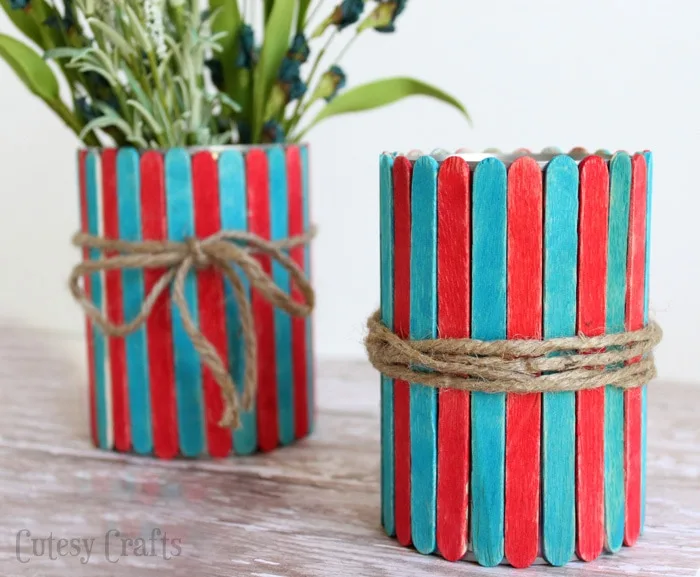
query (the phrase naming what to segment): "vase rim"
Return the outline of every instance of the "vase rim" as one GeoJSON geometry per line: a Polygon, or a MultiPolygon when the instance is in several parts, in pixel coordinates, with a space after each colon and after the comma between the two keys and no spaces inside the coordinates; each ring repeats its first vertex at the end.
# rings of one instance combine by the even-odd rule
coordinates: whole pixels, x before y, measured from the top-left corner
{"type": "Polygon", "coordinates": [[[560,156],[569,157],[578,164],[590,157],[598,157],[609,163],[617,153],[623,153],[632,156],[636,154],[646,154],[647,150],[637,153],[632,153],[622,150],[613,153],[608,150],[602,149],[592,152],[580,147],[576,147],[567,152],[556,148],[546,148],[539,152],[532,151],[525,149],[519,149],[512,152],[504,152],[499,150],[491,149],[480,152],[462,149],[451,152],[442,149],[438,149],[431,152],[424,152],[416,149],[406,153],[397,153],[385,152],[382,156],[404,157],[413,162],[423,157],[430,157],[441,163],[447,159],[453,157],[461,158],[471,165],[476,165],[487,159],[496,159],[508,165],[523,157],[527,157],[532,159],[542,166],[560,156]]]}
{"type": "Polygon", "coordinates": [[[164,154],[173,150],[183,150],[191,154],[199,152],[206,152],[221,153],[227,151],[232,151],[247,152],[253,150],[259,150],[286,149],[294,147],[302,149],[309,149],[309,142],[293,143],[283,142],[285,143],[247,144],[225,145],[197,146],[179,146],[164,148],[138,148],[133,146],[115,147],[87,147],[83,146],[78,148],[78,152],[97,152],[127,150],[135,150],[141,154],[148,152],[158,152],[164,154]]]}

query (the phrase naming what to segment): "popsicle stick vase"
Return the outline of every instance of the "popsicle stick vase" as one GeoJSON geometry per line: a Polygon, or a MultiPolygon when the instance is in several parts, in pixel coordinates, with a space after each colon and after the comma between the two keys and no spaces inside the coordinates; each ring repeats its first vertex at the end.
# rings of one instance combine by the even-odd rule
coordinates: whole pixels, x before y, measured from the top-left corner
{"type": "MultiPolygon", "coordinates": [[[[539,339],[624,332],[640,329],[648,323],[649,218],[652,154],[590,154],[578,149],[564,155],[550,149],[535,155],[523,150],[513,154],[385,155],[381,156],[381,319],[400,338],[539,339]]],[[[524,568],[537,561],[561,566],[576,558],[586,561],[635,543],[643,529],[646,461],[646,386],[625,390],[609,386],[585,391],[518,394],[471,392],[435,388],[381,377],[381,479],[382,522],[387,534],[425,554],[438,554],[451,561],[467,559],[488,567],[502,563],[524,568]]]]}
{"type": "MultiPolygon", "coordinates": [[[[223,408],[221,392],[210,371],[204,367],[184,329],[182,318],[168,291],[161,295],[143,327],[123,338],[111,338],[87,320],[90,423],[94,444],[103,449],[150,455],[160,458],[242,455],[271,450],[308,435],[313,427],[313,356],[310,319],[287,315],[259,296],[241,274],[252,308],[257,344],[258,387],[255,407],[241,415],[242,426],[235,431],[219,426],[223,408]]],[[[268,146],[138,152],[134,149],[86,150],[79,153],[79,176],[82,231],[101,237],[131,241],[185,241],[187,237],[205,238],[223,230],[247,231],[272,240],[298,236],[309,230],[309,204],[308,149],[304,146],[268,146]]],[[[191,270],[184,281],[184,293],[188,308],[201,332],[216,349],[240,390],[245,368],[240,316],[229,280],[214,269],[191,270]]],[[[165,272],[151,269],[128,269],[94,273],[83,279],[89,299],[115,324],[136,317],[145,298],[165,272]]],[[[268,257],[258,256],[262,266],[285,292],[292,291],[289,272],[268,257]]],[[[308,245],[291,249],[288,254],[309,276],[310,264],[308,245]]],[[[100,252],[86,249],[83,259],[99,259],[100,252]]]]}

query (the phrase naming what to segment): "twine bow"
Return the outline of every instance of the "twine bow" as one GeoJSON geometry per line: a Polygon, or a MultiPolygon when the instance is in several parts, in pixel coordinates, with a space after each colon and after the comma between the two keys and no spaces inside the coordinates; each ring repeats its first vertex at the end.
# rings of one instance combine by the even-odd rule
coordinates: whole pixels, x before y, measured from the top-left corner
{"type": "Polygon", "coordinates": [[[309,316],[314,306],[314,291],[302,270],[284,251],[307,244],[316,235],[313,227],[308,233],[275,242],[269,241],[251,233],[240,231],[222,231],[204,239],[188,238],[184,242],[168,241],[141,241],[135,242],[103,238],[80,232],[74,235],[72,242],[75,247],[100,250],[104,255],[94,260],[85,260],[74,267],[69,280],[70,291],[85,313],[108,337],[125,337],[143,326],[162,294],[172,285],[171,297],[181,316],[184,328],[202,362],[210,371],[221,389],[225,409],[220,423],[222,427],[239,428],[241,405],[245,411],[251,410],[255,400],[257,388],[257,346],[253,315],[241,275],[245,275],[253,289],[272,305],[294,316],[309,316]],[[184,284],[189,271],[213,268],[221,272],[230,282],[239,312],[241,329],[245,350],[245,370],[243,378],[243,393],[240,399],[235,383],[219,353],[194,322],[184,295],[184,284]],[[89,274],[124,269],[162,269],[163,273],[143,301],[140,311],[136,317],[121,324],[114,323],[94,305],[81,285],[80,279],[89,274]],[[302,303],[282,290],[264,270],[256,255],[264,255],[279,263],[289,274],[301,294],[302,303]]]}

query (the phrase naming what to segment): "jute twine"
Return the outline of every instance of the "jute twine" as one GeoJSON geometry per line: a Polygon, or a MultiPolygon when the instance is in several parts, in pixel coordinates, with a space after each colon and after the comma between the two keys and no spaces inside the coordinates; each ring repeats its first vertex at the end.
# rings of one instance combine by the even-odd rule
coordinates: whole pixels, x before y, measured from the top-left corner
{"type": "Polygon", "coordinates": [[[69,282],[71,293],[89,318],[109,337],[123,337],[135,332],[144,325],[162,294],[172,286],[171,299],[179,311],[184,328],[202,362],[209,370],[221,389],[225,409],[219,425],[231,428],[239,428],[241,407],[246,411],[253,409],[257,389],[257,345],[253,315],[241,275],[245,275],[254,291],[272,305],[294,316],[304,317],[310,314],[314,306],[314,292],[303,271],[284,251],[309,243],[315,235],[315,229],[311,229],[308,233],[279,241],[271,242],[251,233],[240,231],[222,231],[204,239],[188,238],[183,242],[167,241],[143,241],[135,242],[103,238],[80,232],[74,235],[72,242],[76,247],[100,250],[103,256],[94,260],[85,260],[74,267],[69,282]],[[184,295],[185,279],[190,271],[209,268],[219,270],[230,282],[240,317],[241,332],[245,350],[245,370],[243,378],[243,394],[239,397],[238,391],[226,365],[214,346],[202,333],[195,322],[184,295]],[[137,316],[121,324],[113,322],[95,306],[79,282],[81,278],[89,274],[124,269],[159,269],[162,274],[144,300],[137,316]],[[261,265],[256,255],[264,255],[279,263],[290,275],[304,301],[298,301],[277,286],[261,265]]]}
{"type": "Polygon", "coordinates": [[[432,387],[491,393],[525,393],[587,390],[610,385],[624,389],[639,387],[647,383],[657,375],[652,350],[662,339],[662,331],[654,321],[640,330],[592,337],[580,336],[539,340],[509,340],[487,341],[445,338],[424,340],[404,340],[388,329],[377,312],[368,319],[368,333],[365,343],[370,361],[376,369],[387,377],[432,387]]]}

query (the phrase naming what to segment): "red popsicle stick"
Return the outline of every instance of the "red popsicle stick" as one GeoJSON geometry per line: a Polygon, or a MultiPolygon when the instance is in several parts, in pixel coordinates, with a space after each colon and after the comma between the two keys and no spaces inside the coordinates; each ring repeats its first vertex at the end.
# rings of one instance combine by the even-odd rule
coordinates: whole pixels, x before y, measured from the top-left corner
{"type": "MultiPolygon", "coordinates": [[[[643,155],[637,153],[632,160],[632,178],[630,204],[630,220],[628,250],[626,307],[626,329],[630,331],[644,328],[644,305],[646,250],[647,178],[646,162],[643,155]]],[[[641,431],[642,422],[641,388],[625,390],[625,417],[624,438],[625,456],[624,460],[625,474],[625,521],[624,544],[628,546],[634,545],[639,536],[641,528],[641,431]]],[[[635,362],[640,359],[634,359],[629,362],[635,362]]]]}
{"type": "MultiPolygon", "coordinates": [[[[471,214],[470,172],[467,163],[459,157],[451,157],[444,162],[438,173],[438,259],[437,272],[438,294],[438,333],[440,338],[468,338],[470,333],[471,271],[471,214]]],[[[444,558],[453,561],[461,559],[467,551],[470,456],[470,394],[465,391],[441,389],[439,393],[438,420],[437,547],[444,558]]]]}
{"type": "MultiPolygon", "coordinates": [[[[303,438],[309,433],[308,398],[308,377],[306,335],[307,320],[302,317],[292,317],[292,355],[293,371],[295,438],[303,438]]],[[[286,152],[289,219],[289,237],[300,236],[304,231],[303,195],[301,157],[299,148],[291,145],[286,152]]],[[[302,245],[290,250],[290,258],[304,271],[305,249],[302,245]]],[[[304,302],[303,297],[296,284],[292,283],[292,298],[298,302],[304,302]]]]}
{"type": "MultiPolygon", "coordinates": [[[[153,420],[154,452],[159,458],[173,458],[179,453],[179,446],[176,407],[172,326],[170,293],[166,290],[158,299],[146,323],[146,329],[148,348],[148,366],[153,420]]],[[[159,152],[150,151],[143,154],[140,161],[142,232],[144,240],[163,240],[168,239],[163,157],[159,152]]],[[[145,294],[149,294],[158,281],[166,271],[162,269],[144,269],[144,286],[145,294]]]]}
{"type": "MultiPolygon", "coordinates": [[[[127,380],[126,375],[126,359],[125,342],[123,338],[108,337],[110,375],[112,394],[112,405],[114,440],[116,451],[128,451],[131,445],[127,380]]],[[[119,239],[119,211],[117,195],[116,149],[105,149],[101,155],[102,177],[102,206],[105,237],[112,239],[119,239]]],[[[124,320],[122,282],[122,274],[120,270],[106,271],[106,308],[109,321],[118,324],[123,324],[124,320]]],[[[107,252],[105,256],[115,256],[115,252],[107,252]]]]}
{"type": "MultiPolygon", "coordinates": [[[[393,166],[394,180],[394,251],[395,255],[394,288],[394,330],[399,337],[408,339],[410,327],[410,265],[411,243],[411,197],[412,165],[406,157],[397,157],[393,166]]],[[[395,460],[395,523],[397,540],[404,546],[411,545],[410,444],[410,391],[408,382],[396,380],[394,384],[395,460]]]]}
{"type": "MultiPolygon", "coordinates": [[[[279,438],[278,406],[276,376],[277,372],[276,368],[274,315],[273,306],[252,287],[251,292],[251,300],[257,340],[258,386],[257,408],[258,424],[258,444],[261,451],[270,451],[277,447],[279,438]]],[[[264,149],[255,149],[246,154],[246,176],[248,205],[249,231],[268,241],[271,237],[271,228],[268,161],[264,149]]],[[[271,275],[273,267],[269,256],[259,255],[257,257],[266,274],[271,275]]]]}
{"type": "MultiPolygon", "coordinates": [[[[532,157],[520,157],[510,168],[508,178],[508,244],[507,337],[511,339],[542,339],[543,219],[543,198],[542,171],[532,157]]],[[[505,541],[505,556],[514,567],[529,567],[537,557],[539,543],[540,447],[541,394],[509,394],[506,398],[505,541]]]]}
{"type": "MultiPolygon", "coordinates": [[[[220,200],[217,160],[208,152],[199,152],[192,159],[192,168],[195,232],[198,238],[206,238],[221,231],[220,200]]],[[[216,270],[210,268],[196,272],[200,330],[215,348],[225,363],[228,356],[225,320],[225,306],[224,285],[222,275],[216,270]]],[[[203,366],[202,378],[205,410],[208,453],[214,457],[225,457],[231,452],[232,438],[230,430],[219,425],[223,412],[223,401],[220,387],[208,368],[203,366]]]]}
{"type": "MultiPolygon", "coordinates": [[[[609,197],[609,179],[607,166],[602,158],[591,155],[580,163],[579,273],[578,278],[578,331],[588,336],[595,336],[605,333],[606,317],[606,287],[609,197]]],[[[604,410],[605,388],[577,392],[576,424],[577,554],[583,561],[590,561],[598,557],[603,549],[604,539],[604,410]]]]}

